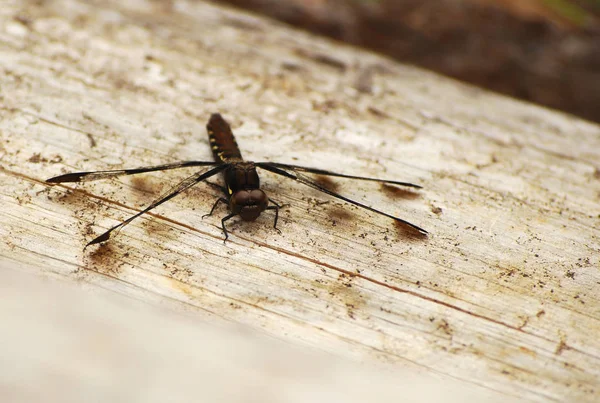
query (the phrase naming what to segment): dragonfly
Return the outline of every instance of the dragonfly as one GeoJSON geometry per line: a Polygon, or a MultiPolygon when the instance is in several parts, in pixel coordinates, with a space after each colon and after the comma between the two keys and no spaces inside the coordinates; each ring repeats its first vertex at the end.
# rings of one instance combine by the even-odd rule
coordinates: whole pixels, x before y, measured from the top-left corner
{"type": "Polygon", "coordinates": [[[254,162],[243,160],[239,147],[228,122],[218,113],[213,113],[206,125],[214,161],[186,161],[128,169],[79,172],[68,173],[47,179],[46,182],[50,184],[92,181],[151,172],[193,167],[206,167],[210,169],[198,172],[184,179],[164,193],[147,207],[111,228],[87,243],[86,247],[108,241],[112,233],[121,229],[132,221],[201,182],[218,174],[222,174],[225,185],[221,186],[210,182],[206,182],[220,188],[225,196],[217,199],[209,213],[202,217],[211,216],[220,202],[228,206],[229,214],[222,218],[221,225],[226,242],[229,236],[225,223],[237,215],[244,221],[254,221],[266,210],[274,211],[274,227],[278,232],[277,223],[281,206],[269,198],[261,188],[257,168],[288,178],[333,197],[367,210],[392,219],[415,230],[422,235],[429,234],[426,230],[403,219],[343,196],[304,174],[308,173],[323,176],[336,177],[395,185],[419,189],[423,187],[412,183],[343,174],[316,168],[272,162],[254,162]]]}

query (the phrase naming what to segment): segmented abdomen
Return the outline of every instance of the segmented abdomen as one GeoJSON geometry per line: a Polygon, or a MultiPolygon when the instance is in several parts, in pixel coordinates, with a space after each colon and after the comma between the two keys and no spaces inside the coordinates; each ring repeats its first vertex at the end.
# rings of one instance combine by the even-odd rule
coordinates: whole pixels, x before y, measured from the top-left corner
{"type": "Polygon", "coordinates": [[[212,114],[207,125],[207,130],[209,135],[209,139],[214,158],[219,162],[228,162],[241,161],[242,157],[239,148],[229,125],[222,117],[220,114],[216,113],[212,114]]]}

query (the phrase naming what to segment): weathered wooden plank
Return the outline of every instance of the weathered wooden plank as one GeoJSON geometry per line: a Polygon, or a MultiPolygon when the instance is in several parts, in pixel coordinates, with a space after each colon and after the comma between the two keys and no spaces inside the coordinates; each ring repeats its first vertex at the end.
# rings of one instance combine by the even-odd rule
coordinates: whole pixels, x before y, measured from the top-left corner
{"type": "Polygon", "coordinates": [[[402,368],[442,374],[510,396],[538,400],[594,400],[600,393],[599,291],[600,273],[600,127],[571,117],[498,96],[369,54],[310,36],[252,16],[198,2],[156,3],[83,2],[68,0],[50,3],[18,2],[2,7],[0,42],[1,138],[0,211],[1,256],[12,267],[39,267],[40,273],[92,284],[140,299],[187,309],[204,319],[243,323],[277,337],[365,361],[385,361],[402,368]],[[211,159],[204,126],[210,113],[219,111],[231,122],[245,158],[311,165],[326,169],[417,182],[425,187],[419,192],[400,192],[368,183],[339,182],[342,192],[430,230],[429,239],[416,238],[387,220],[327,199],[324,195],[266,174],[262,177],[267,193],[288,206],[281,212],[280,235],[271,228],[272,218],[267,213],[255,223],[232,223],[230,241],[223,245],[219,214],[202,220],[217,196],[211,187],[199,186],[130,225],[105,246],[82,249],[96,235],[139,210],[189,171],[74,185],[46,186],[44,179],[69,171],[132,167],[192,159],[211,159]]]}

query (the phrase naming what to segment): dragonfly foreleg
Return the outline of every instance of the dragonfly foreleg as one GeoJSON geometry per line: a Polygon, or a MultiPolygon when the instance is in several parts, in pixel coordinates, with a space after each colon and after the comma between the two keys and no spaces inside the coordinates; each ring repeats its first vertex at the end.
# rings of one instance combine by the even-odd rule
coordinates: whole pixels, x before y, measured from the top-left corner
{"type": "Polygon", "coordinates": [[[213,205],[209,213],[202,216],[202,218],[204,218],[212,215],[218,204],[221,202],[227,205],[229,204],[227,199],[220,197],[222,198],[217,199],[215,203],[213,205]]]}
{"type": "Polygon", "coordinates": [[[273,228],[278,231],[279,234],[281,234],[281,231],[277,228],[278,216],[279,211],[280,207],[278,204],[269,199],[273,204],[273,206],[269,206],[265,209],[268,210],[275,210],[275,216],[273,228]]]}
{"type": "Polygon", "coordinates": [[[225,245],[227,238],[228,240],[228,233],[225,226],[225,222],[230,219],[237,215],[238,214],[232,213],[228,215],[221,220],[222,224],[222,229],[225,235],[224,243],[225,245]]]}

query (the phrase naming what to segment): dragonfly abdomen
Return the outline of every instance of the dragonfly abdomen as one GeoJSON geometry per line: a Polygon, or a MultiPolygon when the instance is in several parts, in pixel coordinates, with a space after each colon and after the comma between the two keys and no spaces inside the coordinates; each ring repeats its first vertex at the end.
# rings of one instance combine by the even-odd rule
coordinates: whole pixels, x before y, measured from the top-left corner
{"type": "Polygon", "coordinates": [[[207,125],[207,130],[211,147],[215,161],[224,163],[229,162],[241,161],[242,159],[241,153],[237,143],[229,125],[222,117],[219,113],[214,113],[211,116],[207,125]]]}

